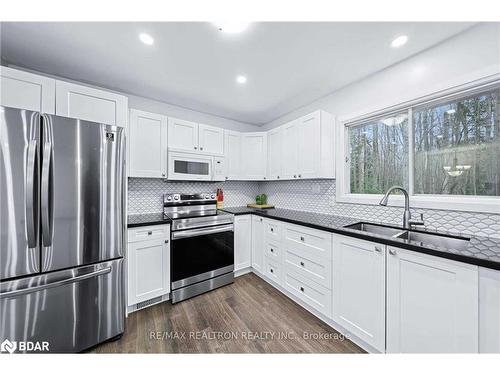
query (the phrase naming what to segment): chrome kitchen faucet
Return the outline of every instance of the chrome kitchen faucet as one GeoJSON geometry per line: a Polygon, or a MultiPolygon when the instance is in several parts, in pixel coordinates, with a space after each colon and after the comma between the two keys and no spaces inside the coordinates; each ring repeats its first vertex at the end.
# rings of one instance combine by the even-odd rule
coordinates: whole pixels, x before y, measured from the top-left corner
{"type": "Polygon", "coordinates": [[[392,192],[396,190],[400,190],[403,194],[405,199],[405,208],[403,216],[403,227],[406,229],[410,229],[414,226],[420,225],[424,225],[423,214],[420,214],[420,220],[411,220],[411,214],[409,204],[409,195],[407,191],[403,187],[397,186],[391,186],[388,190],[383,197],[379,203],[382,206],[387,206],[389,196],[392,192]]]}

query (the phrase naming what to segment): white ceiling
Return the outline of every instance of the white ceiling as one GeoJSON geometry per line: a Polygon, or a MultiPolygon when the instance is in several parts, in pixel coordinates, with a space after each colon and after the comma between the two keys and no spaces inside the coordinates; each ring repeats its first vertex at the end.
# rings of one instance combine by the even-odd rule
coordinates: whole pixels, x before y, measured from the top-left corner
{"type": "Polygon", "coordinates": [[[212,23],[2,23],[1,38],[1,54],[4,61],[36,70],[178,105],[195,110],[254,124],[263,124],[353,82],[387,67],[469,28],[473,23],[254,23],[243,33],[234,35],[222,34],[212,23]],[[391,39],[401,34],[409,35],[409,42],[404,46],[396,50],[390,46],[391,39]],[[138,41],[139,32],[147,32],[155,38],[154,46],[147,46],[138,41]],[[244,85],[236,84],[235,77],[240,74],[246,75],[249,81],[244,85]]]}

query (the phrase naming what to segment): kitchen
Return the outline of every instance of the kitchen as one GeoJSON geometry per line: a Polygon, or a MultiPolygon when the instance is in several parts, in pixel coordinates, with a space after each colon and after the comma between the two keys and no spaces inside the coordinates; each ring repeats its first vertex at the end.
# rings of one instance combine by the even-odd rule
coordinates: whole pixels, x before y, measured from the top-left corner
{"type": "Polygon", "coordinates": [[[1,219],[0,341],[14,352],[100,353],[500,353],[500,22],[303,23],[253,22],[239,25],[207,22],[111,23],[1,22],[0,110],[1,114],[0,195],[1,219]],[[192,63],[209,50],[217,59],[192,63]],[[38,347],[19,349],[23,342],[41,343],[38,347]],[[351,65],[336,56],[351,58],[351,65]]]}

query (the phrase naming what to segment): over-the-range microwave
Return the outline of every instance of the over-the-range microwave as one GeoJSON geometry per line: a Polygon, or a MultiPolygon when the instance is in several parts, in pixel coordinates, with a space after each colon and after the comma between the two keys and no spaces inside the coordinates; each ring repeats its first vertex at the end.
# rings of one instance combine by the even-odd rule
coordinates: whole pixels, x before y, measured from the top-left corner
{"type": "Polygon", "coordinates": [[[222,157],[206,155],[202,155],[184,152],[168,152],[168,165],[167,169],[168,179],[175,180],[224,180],[224,158],[222,157]]]}

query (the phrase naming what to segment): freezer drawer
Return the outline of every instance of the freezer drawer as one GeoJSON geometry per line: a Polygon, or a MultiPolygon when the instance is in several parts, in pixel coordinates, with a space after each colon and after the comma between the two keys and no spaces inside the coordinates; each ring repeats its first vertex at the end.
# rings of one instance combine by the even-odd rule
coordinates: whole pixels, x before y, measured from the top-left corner
{"type": "Polygon", "coordinates": [[[0,343],[7,339],[20,347],[20,342],[48,342],[49,352],[78,352],[123,333],[124,325],[123,262],[122,258],[115,260],[68,270],[58,271],[33,277],[0,283],[0,343]]]}

